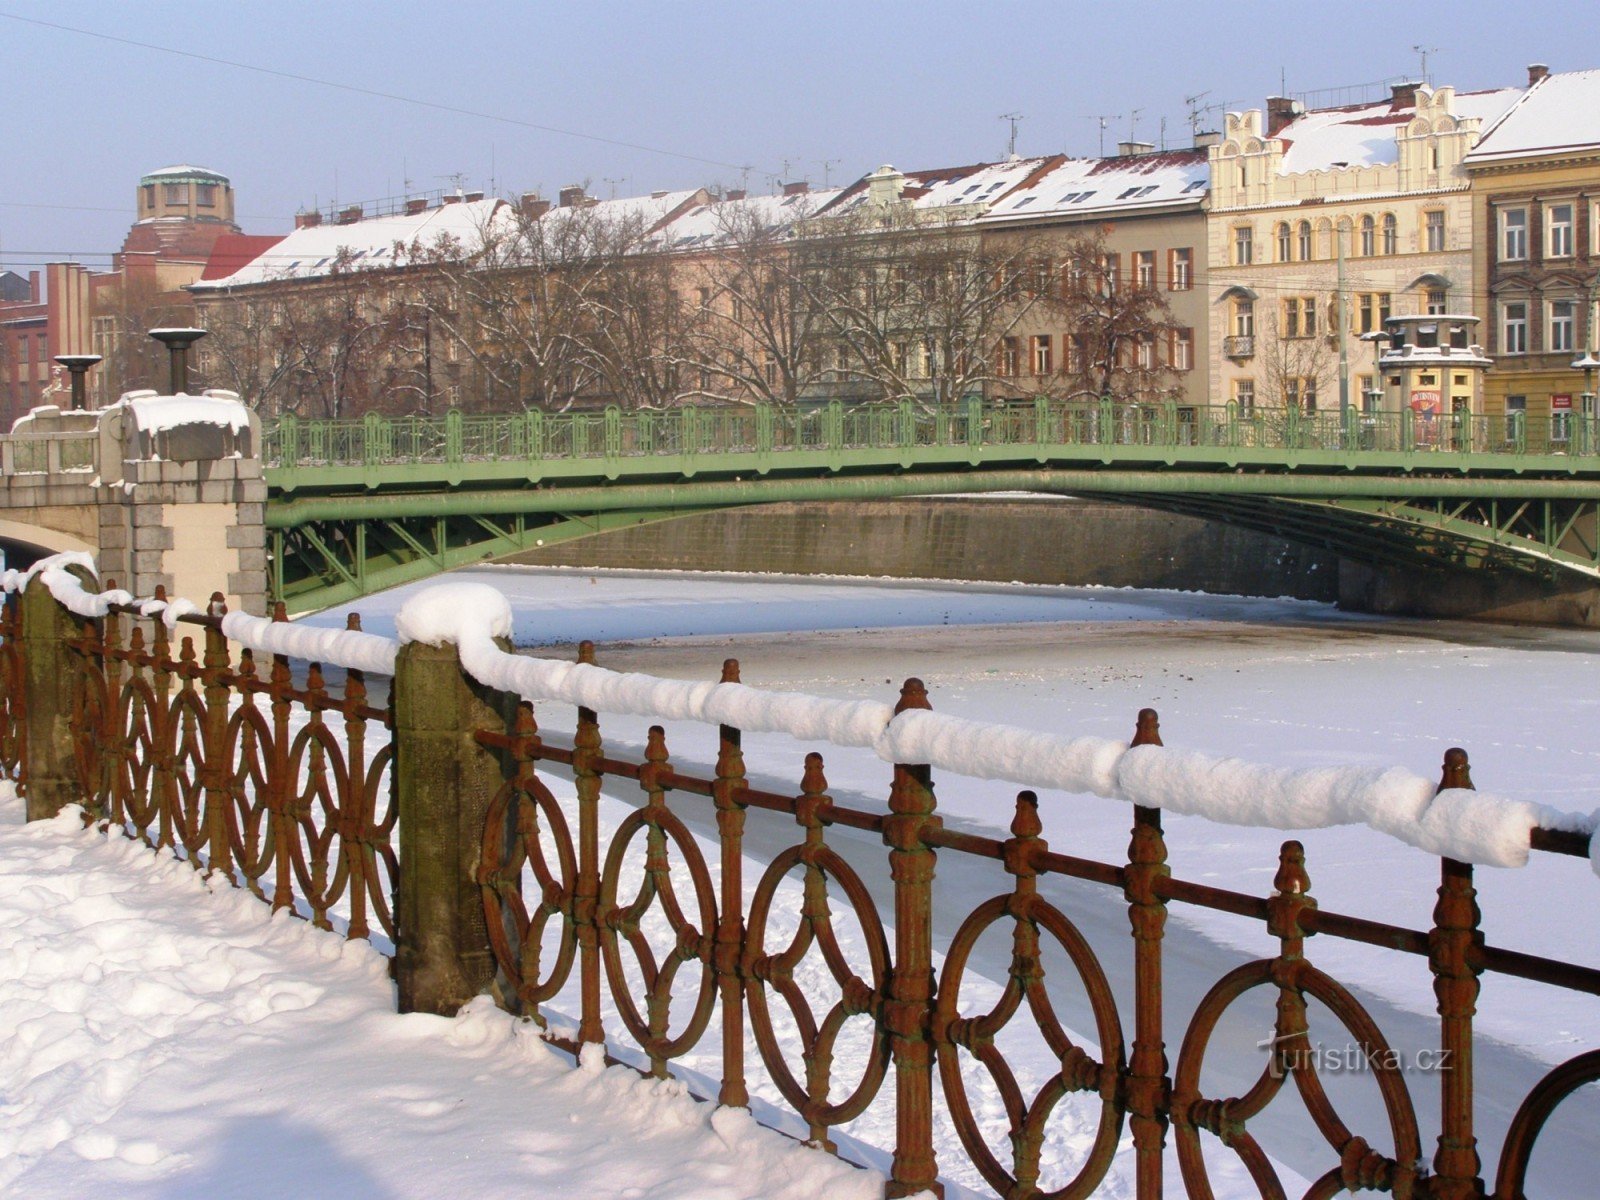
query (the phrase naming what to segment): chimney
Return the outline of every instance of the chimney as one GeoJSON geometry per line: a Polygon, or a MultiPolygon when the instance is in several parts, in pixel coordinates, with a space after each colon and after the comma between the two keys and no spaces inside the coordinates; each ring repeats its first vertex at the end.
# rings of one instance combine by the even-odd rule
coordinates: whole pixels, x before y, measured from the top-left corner
{"type": "Polygon", "coordinates": [[[351,205],[341,210],[337,216],[337,224],[342,225],[347,225],[359,222],[362,218],[363,210],[360,205],[351,205]]]}
{"type": "Polygon", "coordinates": [[[1148,142],[1128,140],[1117,143],[1117,153],[1119,157],[1126,157],[1149,153],[1154,150],[1154,144],[1148,142]]]}
{"type": "Polygon", "coordinates": [[[809,193],[809,185],[808,181],[796,181],[783,184],[782,192],[783,196],[789,196],[804,195],[809,193]]]}
{"type": "Polygon", "coordinates": [[[725,199],[729,201],[741,201],[746,199],[747,195],[746,189],[730,189],[726,194],[725,199]]]}
{"type": "Polygon", "coordinates": [[[1419,81],[1409,81],[1391,85],[1391,112],[1404,108],[1415,107],[1417,91],[1421,85],[1419,81]]]}
{"type": "Polygon", "coordinates": [[[542,198],[538,192],[526,192],[519,197],[518,208],[523,217],[527,220],[536,220],[542,217],[551,207],[551,202],[542,198]]]}
{"type": "Polygon", "coordinates": [[[404,211],[407,216],[421,215],[428,209],[428,200],[424,197],[408,198],[405,203],[404,211]]]}
{"type": "Polygon", "coordinates": [[[1283,96],[1267,97],[1266,104],[1267,128],[1266,137],[1274,137],[1286,126],[1305,111],[1303,106],[1299,101],[1283,96]]]}
{"type": "Polygon", "coordinates": [[[464,198],[466,202],[476,202],[484,199],[485,193],[480,190],[472,191],[466,193],[464,198]]]}
{"type": "Polygon", "coordinates": [[[441,201],[442,205],[447,205],[461,202],[462,198],[461,193],[448,193],[443,196],[441,201]]]}
{"type": "Polygon", "coordinates": [[[1207,149],[1221,143],[1221,134],[1217,131],[1196,131],[1193,136],[1193,149],[1207,149]]]}
{"type": "Polygon", "coordinates": [[[587,199],[584,187],[580,185],[569,185],[560,189],[558,193],[558,206],[564,208],[583,207],[587,199]]]}
{"type": "Polygon", "coordinates": [[[1549,76],[1550,72],[1548,66],[1542,63],[1528,64],[1527,70],[1528,74],[1528,84],[1530,88],[1549,76]]]}
{"type": "Polygon", "coordinates": [[[869,204],[880,207],[886,207],[899,201],[905,189],[905,175],[886,163],[867,176],[868,196],[869,204]]]}
{"type": "Polygon", "coordinates": [[[41,302],[41,274],[38,270],[29,271],[30,303],[37,304],[41,302]]]}
{"type": "Polygon", "coordinates": [[[322,222],[322,215],[320,211],[303,211],[296,214],[295,219],[295,229],[317,228],[322,222]]]}
{"type": "Polygon", "coordinates": [[[664,198],[669,194],[667,190],[664,189],[660,190],[652,191],[651,196],[652,199],[657,200],[664,198]]]}

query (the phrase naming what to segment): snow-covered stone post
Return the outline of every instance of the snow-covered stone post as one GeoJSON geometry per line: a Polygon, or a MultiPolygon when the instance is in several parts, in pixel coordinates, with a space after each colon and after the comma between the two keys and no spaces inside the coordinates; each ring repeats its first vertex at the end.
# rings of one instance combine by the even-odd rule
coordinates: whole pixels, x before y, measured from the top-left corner
{"type": "MultiPolygon", "coordinates": [[[[23,777],[28,821],[54,818],[64,807],[85,800],[76,769],[71,721],[77,675],[68,642],[80,634],[79,620],[53,597],[49,586],[37,575],[26,584],[20,603],[25,722],[23,777]]],[[[70,568],[87,582],[90,576],[80,568],[70,568]]]]}
{"type": "MultiPolygon", "coordinates": [[[[1168,1121],[1166,1059],[1163,1034],[1162,943],[1167,913],[1165,902],[1155,891],[1158,882],[1170,875],[1159,809],[1137,805],[1124,880],[1134,945],[1135,1026],[1132,1050],[1128,1065],[1127,1104],[1135,1153],[1136,1193],[1140,1200],[1158,1200],[1163,1190],[1163,1157],[1168,1121]]],[[[1132,746],[1161,745],[1157,712],[1144,708],[1139,715],[1132,746]]]]}
{"type": "MultiPolygon", "coordinates": [[[[1476,1148],[1473,1106],[1473,1017],[1480,988],[1478,955],[1482,948],[1481,913],[1476,898],[1472,864],[1442,857],[1441,880],[1429,944],[1429,956],[1441,1025],[1441,1129],[1434,1161],[1434,1196],[1441,1200],[1470,1200],[1483,1194],[1480,1157],[1476,1148]]],[[[1446,752],[1439,791],[1473,788],[1467,753],[1458,747],[1446,752]]]]}
{"type": "MultiPolygon", "coordinates": [[[[929,766],[896,763],[882,838],[888,846],[894,896],[895,956],[884,1013],[895,1067],[896,1143],[886,1197],[907,1197],[926,1191],[942,1197],[932,1139],[933,1046],[931,1024],[935,982],[932,961],[931,890],[937,855],[925,836],[940,826],[929,766]]],[[[894,713],[931,708],[923,682],[913,678],[905,681],[894,713]]]]}
{"type": "MultiPolygon", "coordinates": [[[[440,631],[437,613],[451,609],[454,587],[437,587],[417,598],[439,601],[433,613],[415,614],[408,603],[396,623],[402,638],[394,675],[394,744],[401,868],[396,901],[396,964],[400,1010],[450,1015],[492,983],[495,968],[477,876],[488,806],[508,775],[501,755],[476,741],[477,730],[510,730],[515,717],[515,697],[478,684],[465,672],[455,633],[440,631]]],[[[479,615],[463,604],[456,616],[464,623],[479,615]]],[[[492,635],[485,628],[476,632],[487,643],[492,635]]]]}

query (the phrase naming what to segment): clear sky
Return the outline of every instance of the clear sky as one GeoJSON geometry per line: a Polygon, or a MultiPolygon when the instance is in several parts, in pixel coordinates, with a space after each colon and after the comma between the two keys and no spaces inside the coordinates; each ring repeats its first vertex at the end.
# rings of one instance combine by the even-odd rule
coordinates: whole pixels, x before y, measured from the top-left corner
{"type": "Polygon", "coordinates": [[[1010,127],[1000,114],[1019,112],[1018,153],[1096,153],[1104,115],[1106,149],[1128,136],[1185,145],[1190,132],[1186,97],[1205,92],[1199,106],[1259,107],[1266,94],[1308,92],[1419,74],[1421,45],[1433,83],[1469,88],[1523,83],[1527,62],[1545,61],[1556,71],[1600,66],[1600,23],[1574,19],[1583,6],[1544,0],[1380,3],[1031,2],[812,0],[679,3],[669,0],[307,2],[303,0],[106,3],[0,0],[0,265],[22,270],[59,257],[97,263],[122,243],[141,172],[183,161],[211,167],[231,177],[246,232],[284,232],[297,209],[453,186],[509,194],[585,181],[597,196],[720,183],[766,190],[776,178],[847,181],[886,161],[907,170],[1003,157],[1010,127]],[[321,85],[316,79],[469,111],[472,115],[321,85]]]}

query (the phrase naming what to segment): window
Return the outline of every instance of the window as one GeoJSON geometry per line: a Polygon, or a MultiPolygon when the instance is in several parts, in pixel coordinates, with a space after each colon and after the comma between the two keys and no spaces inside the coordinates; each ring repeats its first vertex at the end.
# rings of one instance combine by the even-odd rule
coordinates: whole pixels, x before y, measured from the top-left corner
{"type": "Polygon", "coordinates": [[[1376,252],[1375,227],[1374,219],[1369,215],[1362,218],[1360,228],[1360,255],[1368,257],[1374,256],[1376,252]]]}
{"type": "Polygon", "coordinates": [[[146,184],[142,186],[143,206],[147,209],[154,209],[156,201],[155,196],[155,184],[146,184]]]}
{"type": "Polygon", "coordinates": [[[1191,371],[1194,366],[1194,340],[1192,328],[1176,328],[1171,331],[1171,342],[1169,358],[1172,368],[1177,371],[1191,371]]]}
{"type": "Polygon", "coordinates": [[[1234,300],[1234,335],[1240,337],[1252,337],[1254,333],[1254,305],[1252,300],[1242,298],[1234,300]]]}
{"type": "Polygon", "coordinates": [[[1397,222],[1395,216],[1391,213],[1385,213],[1382,219],[1382,251],[1384,255],[1393,255],[1398,252],[1397,235],[1397,222]]]}
{"type": "Polygon", "coordinates": [[[1101,294],[1107,296],[1115,295],[1119,287],[1120,263],[1119,255],[1112,253],[1103,256],[1100,263],[1101,285],[1101,294]]]}
{"type": "Polygon", "coordinates": [[[1135,365],[1139,370],[1148,371],[1155,368],[1155,341],[1152,335],[1144,332],[1136,336],[1135,345],[1135,365]]]}
{"type": "Polygon", "coordinates": [[[1570,203],[1552,204],[1547,210],[1547,256],[1554,258],[1569,257],[1573,256],[1574,238],[1574,206],[1570,203]]]}
{"type": "Polygon", "coordinates": [[[1445,214],[1443,210],[1433,209],[1424,213],[1426,249],[1431,252],[1442,252],[1446,249],[1445,226],[1445,214]]]}
{"type": "Polygon", "coordinates": [[[1425,309],[1427,314],[1441,314],[1446,312],[1446,293],[1442,290],[1428,290],[1425,297],[1425,309]]]}
{"type": "Polygon", "coordinates": [[[711,289],[705,285],[697,288],[698,307],[703,310],[711,308],[711,289]]]}
{"type": "Polygon", "coordinates": [[[1181,248],[1169,251],[1169,288],[1174,291],[1190,290],[1193,285],[1193,252],[1191,248],[1181,248]]]}
{"type": "Polygon", "coordinates": [[[1511,354],[1527,353],[1527,313],[1528,307],[1525,302],[1512,302],[1502,305],[1502,331],[1501,348],[1504,353],[1511,354]]]}
{"type": "Polygon", "coordinates": [[[1255,384],[1253,379],[1236,379],[1234,383],[1233,399],[1241,415],[1247,417],[1252,416],[1255,404],[1255,384]]]}
{"type": "Polygon", "coordinates": [[[30,364],[31,358],[31,350],[30,352],[31,341],[25,333],[18,338],[17,344],[19,353],[19,362],[21,366],[26,367],[30,364]]]}
{"type": "Polygon", "coordinates": [[[1315,377],[1289,377],[1285,382],[1285,395],[1286,407],[1296,409],[1307,414],[1315,413],[1317,406],[1317,383],[1315,377]]]}
{"type": "Polygon", "coordinates": [[[1317,313],[1317,303],[1315,297],[1291,297],[1284,300],[1282,336],[1286,338],[1310,338],[1316,335],[1318,322],[1317,313]]]}
{"type": "Polygon", "coordinates": [[[1251,265],[1253,261],[1253,231],[1251,226],[1245,225],[1235,227],[1233,233],[1234,265],[1251,265]]]}
{"type": "Polygon", "coordinates": [[[1374,322],[1374,298],[1372,293],[1363,293],[1358,295],[1356,332],[1361,333],[1373,332],[1377,328],[1374,322]]]}
{"type": "Polygon", "coordinates": [[[187,186],[183,184],[165,184],[164,189],[164,198],[167,205],[185,204],[187,200],[187,186]]]}
{"type": "Polygon", "coordinates": [[[1040,296],[1047,294],[1050,288],[1054,271],[1052,259],[1048,257],[1035,259],[1031,266],[1031,290],[1033,295],[1040,296]]]}
{"type": "Polygon", "coordinates": [[[1154,290],[1155,286],[1155,251],[1139,251],[1134,254],[1135,282],[1137,288],[1142,291],[1154,290]]]}
{"type": "Polygon", "coordinates": [[[1003,377],[1014,377],[1019,374],[1020,362],[1020,351],[1019,338],[1009,336],[1002,338],[999,349],[998,374],[1003,377]]]}
{"type": "Polygon", "coordinates": [[[1277,261],[1282,262],[1292,261],[1292,242],[1290,226],[1285,222],[1277,224],[1276,230],[1277,261]]]}
{"type": "Polygon", "coordinates": [[[201,183],[196,185],[196,205],[203,207],[215,207],[215,201],[216,185],[209,183],[201,183]]]}
{"type": "Polygon", "coordinates": [[[1571,352],[1575,345],[1575,331],[1577,311],[1577,302],[1572,300],[1558,300],[1550,302],[1549,311],[1549,351],[1571,352]]]}
{"type": "Polygon", "coordinates": [[[1050,375],[1053,371],[1053,357],[1052,336],[1048,334],[1042,334],[1032,337],[1032,356],[1033,374],[1038,375],[1050,375]]]}
{"type": "Polygon", "coordinates": [[[1301,221],[1298,226],[1296,234],[1297,254],[1300,261],[1307,261],[1313,259],[1312,246],[1312,227],[1309,221],[1301,221]]]}
{"type": "Polygon", "coordinates": [[[1513,261],[1527,259],[1527,210],[1523,208],[1503,210],[1500,215],[1500,257],[1502,261],[1513,261]]]}

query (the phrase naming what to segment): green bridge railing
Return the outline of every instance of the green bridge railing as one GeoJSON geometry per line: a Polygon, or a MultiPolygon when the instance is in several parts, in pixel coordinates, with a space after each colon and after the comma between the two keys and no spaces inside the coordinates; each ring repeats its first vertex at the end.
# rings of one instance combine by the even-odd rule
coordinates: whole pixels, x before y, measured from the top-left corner
{"type": "Polygon", "coordinates": [[[436,417],[385,418],[375,415],[348,421],[303,420],[288,416],[263,423],[263,459],[268,467],[581,459],[939,447],[1054,445],[1116,447],[1231,447],[1280,452],[1319,451],[1364,455],[1425,452],[1536,456],[1559,454],[1600,457],[1600,425],[1594,415],[1429,415],[1412,412],[1241,410],[1236,406],[1040,400],[995,404],[972,400],[942,405],[901,402],[825,406],[795,412],[767,404],[650,410],[480,415],[451,411],[436,417]]]}

